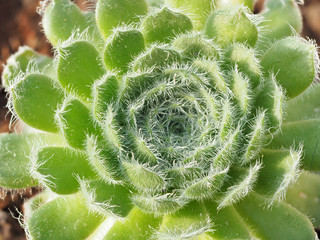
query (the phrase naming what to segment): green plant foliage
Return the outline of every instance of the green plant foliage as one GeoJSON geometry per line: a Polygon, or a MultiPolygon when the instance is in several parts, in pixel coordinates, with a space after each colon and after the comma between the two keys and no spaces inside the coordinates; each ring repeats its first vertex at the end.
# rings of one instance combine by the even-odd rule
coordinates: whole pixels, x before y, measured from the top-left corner
{"type": "MultiPolygon", "coordinates": [[[[319,83],[313,83],[318,73],[318,59],[315,44],[281,30],[289,28],[292,20],[298,23],[292,26],[298,31],[301,23],[300,15],[282,14],[279,19],[276,1],[266,1],[267,10],[257,16],[252,13],[254,1],[173,0],[157,1],[133,0],[99,0],[93,11],[82,12],[71,0],[51,0],[43,3],[43,29],[56,51],[53,59],[40,55],[25,47],[11,57],[3,74],[5,87],[10,97],[9,106],[15,117],[33,128],[30,133],[0,135],[0,186],[7,189],[22,189],[33,186],[46,187],[45,191],[27,202],[25,223],[30,239],[40,240],[55,239],[158,240],[191,239],[197,240],[282,239],[316,239],[312,223],[303,213],[312,216],[312,209],[318,205],[314,203],[306,204],[304,197],[294,201],[292,196],[302,190],[305,174],[300,178],[300,185],[293,186],[303,170],[320,171],[319,126],[319,83]],[[268,51],[260,51],[263,40],[270,45],[268,51]],[[293,207],[285,202],[286,193],[293,207]],[[267,35],[263,30],[263,26],[269,30],[267,35]]],[[[289,4],[288,11],[298,11],[294,1],[281,1],[283,10],[289,4]]],[[[311,186],[306,189],[307,201],[316,197],[311,186]]]]}

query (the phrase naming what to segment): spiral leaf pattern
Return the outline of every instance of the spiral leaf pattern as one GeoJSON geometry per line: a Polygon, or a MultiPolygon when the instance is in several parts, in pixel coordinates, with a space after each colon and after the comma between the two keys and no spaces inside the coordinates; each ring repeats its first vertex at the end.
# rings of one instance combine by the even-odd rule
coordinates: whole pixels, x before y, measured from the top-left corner
{"type": "MultiPolygon", "coordinates": [[[[288,188],[297,180],[302,168],[308,166],[302,159],[305,150],[307,164],[310,159],[310,146],[294,145],[296,140],[314,143],[316,139],[308,133],[319,127],[317,118],[307,128],[303,122],[284,122],[292,117],[292,107],[303,103],[291,101],[311,85],[318,72],[318,60],[314,44],[296,36],[285,36],[266,39],[272,42],[267,50],[261,46],[264,32],[261,27],[265,23],[261,17],[250,12],[254,1],[223,1],[167,0],[162,4],[141,0],[98,0],[94,12],[83,12],[70,0],[53,0],[43,2],[43,25],[45,33],[56,50],[53,61],[26,48],[21,48],[8,63],[3,76],[6,90],[10,93],[10,108],[15,116],[34,128],[48,133],[21,134],[20,142],[27,146],[19,148],[12,140],[20,135],[0,137],[0,149],[9,149],[10,153],[0,157],[3,162],[8,155],[27,170],[0,167],[0,174],[8,170],[24,176],[27,180],[12,183],[12,174],[0,182],[1,186],[19,188],[41,185],[60,196],[50,201],[46,191],[42,195],[43,206],[30,210],[27,223],[31,236],[35,239],[86,239],[97,227],[96,234],[103,231],[105,239],[295,239],[299,234],[304,239],[315,238],[309,219],[282,201],[288,188]],[[286,231],[271,231],[273,216],[283,219],[290,216],[286,231]],[[57,220],[52,218],[57,207],[66,213],[66,217],[57,220]],[[82,227],[90,220],[89,228],[76,229],[77,218],[74,214],[80,215],[82,227]],[[49,229],[62,224],[67,226],[58,233],[49,229]],[[307,131],[300,137],[292,130],[296,126],[299,132],[307,131]],[[17,149],[18,156],[12,154],[11,149],[17,149]],[[67,211],[68,204],[72,205],[72,212],[67,211]],[[30,157],[21,157],[24,150],[30,157]],[[273,208],[268,212],[261,205],[273,208]],[[112,226],[109,232],[104,224],[112,226]],[[27,177],[29,170],[33,176],[27,177]]],[[[295,5],[295,1],[283,1],[295,5]]]]}

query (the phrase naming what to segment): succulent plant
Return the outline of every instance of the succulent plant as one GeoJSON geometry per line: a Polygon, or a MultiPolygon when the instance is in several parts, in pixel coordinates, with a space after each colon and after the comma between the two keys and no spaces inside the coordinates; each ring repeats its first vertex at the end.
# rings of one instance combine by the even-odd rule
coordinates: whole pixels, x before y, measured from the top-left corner
{"type": "Polygon", "coordinates": [[[317,48],[313,42],[302,39],[295,33],[301,31],[301,15],[294,0],[281,1],[281,9],[287,14],[277,15],[279,1],[269,0],[263,13],[255,15],[251,12],[255,1],[169,0],[162,1],[128,0],[98,0],[93,10],[83,12],[70,0],[52,0],[42,2],[43,29],[54,50],[54,59],[38,54],[28,47],[23,47],[9,59],[3,74],[3,84],[9,95],[9,107],[15,119],[19,119],[28,125],[24,132],[0,135],[0,185],[6,189],[23,189],[35,186],[44,187],[44,191],[27,202],[23,223],[29,238],[38,240],[63,239],[229,239],[316,239],[311,220],[284,201],[287,190],[298,178],[302,170],[320,171],[318,136],[320,121],[317,115],[319,87],[314,81],[318,73],[317,48]]]}

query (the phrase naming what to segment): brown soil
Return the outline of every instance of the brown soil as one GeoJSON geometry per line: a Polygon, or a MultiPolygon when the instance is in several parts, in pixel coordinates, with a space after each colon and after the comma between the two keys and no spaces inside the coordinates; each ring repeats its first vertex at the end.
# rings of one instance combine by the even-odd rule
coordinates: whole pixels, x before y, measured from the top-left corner
{"type": "MultiPolygon", "coordinates": [[[[0,76],[1,74],[3,65],[11,54],[17,51],[19,46],[23,45],[27,45],[44,54],[51,55],[51,46],[46,40],[43,34],[39,23],[41,19],[36,10],[39,4],[39,0],[0,0],[0,76]]],[[[25,239],[24,231],[20,226],[18,222],[12,215],[19,217],[18,211],[22,212],[22,203],[37,191],[33,190],[33,193],[29,192],[22,194],[13,194],[9,193],[3,200],[0,200],[0,240],[20,240],[25,239]]],[[[320,44],[320,0],[305,0],[305,5],[301,7],[304,18],[304,27],[302,35],[314,39],[320,44]]],[[[7,116],[6,101],[4,90],[0,90],[0,133],[9,131],[8,125],[10,116],[7,116]]],[[[257,4],[256,13],[262,8],[263,0],[259,0],[257,4]]],[[[78,0],[77,2],[83,9],[85,0],[78,0]]],[[[320,230],[317,232],[320,234],[320,230]]]]}

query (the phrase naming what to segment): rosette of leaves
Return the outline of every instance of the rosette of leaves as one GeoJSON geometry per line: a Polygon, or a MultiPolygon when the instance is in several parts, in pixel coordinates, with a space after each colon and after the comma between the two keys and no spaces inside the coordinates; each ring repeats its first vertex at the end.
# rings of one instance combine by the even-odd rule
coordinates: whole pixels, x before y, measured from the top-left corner
{"type": "Polygon", "coordinates": [[[316,171],[320,169],[318,138],[319,120],[315,113],[317,107],[311,95],[319,93],[317,84],[312,84],[318,73],[318,60],[314,43],[290,34],[294,27],[298,33],[301,25],[301,16],[294,1],[283,1],[283,9],[288,10],[292,18],[290,24],[285,14],[274,23],[272,17],[276,7],[276,1],[267,1],[268,9],[260,15],[251,14],[253,1],[189,1],[168,0],[164,3],[139,0],[98,0],[93,11],[83,12],[69,0],[44,1],[42,8],[44,32],[56,50],[53,60],[23,46],[8,62],[3,75],[4,85],[10,96],[9,106],[15,117],[30,126],[25,132],[1,135],[1,150],[0,185],[7,189],[22,189],[34,186],[41,186],[47,189],[26,204],[25,226],[29,239],[253,239],[316,239],[311,220],[283,200],[287,190],[297,179],[302,169],[316,171]],[[263,13],[269,22],[264,22],[263,13]]]}

